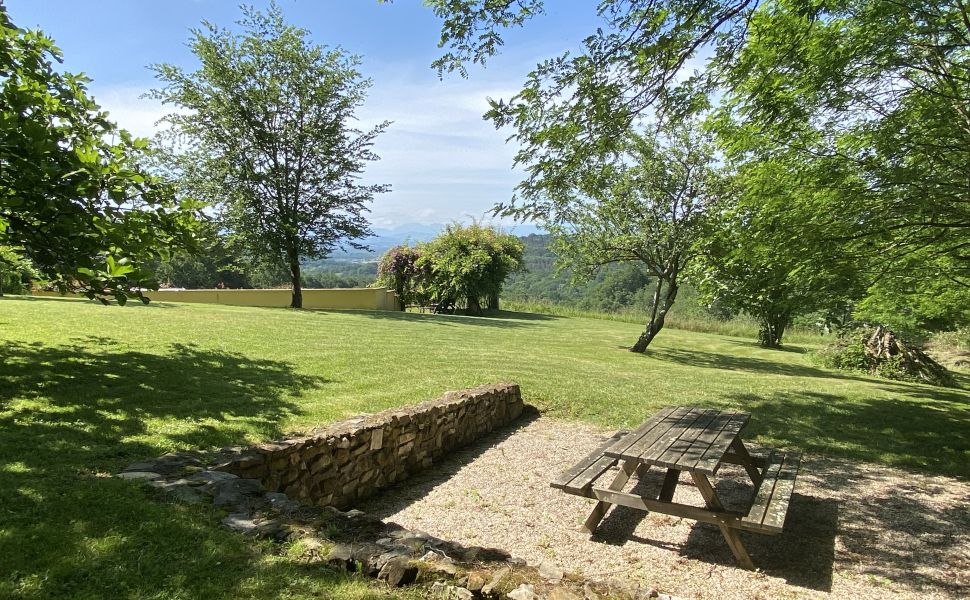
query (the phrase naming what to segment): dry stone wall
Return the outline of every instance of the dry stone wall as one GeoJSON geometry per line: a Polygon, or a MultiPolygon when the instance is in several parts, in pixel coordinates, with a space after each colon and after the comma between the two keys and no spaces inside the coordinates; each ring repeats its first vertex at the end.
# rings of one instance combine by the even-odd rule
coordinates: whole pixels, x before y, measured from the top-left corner
{"type": "Polygon", "coordinates": [[[512,422],[522,414],[524,408],[519,387],[514,384],[496,384],[448,393],[438,399],[345,421],[315,431],[309,436],[256,445],[214,467],[242,478],[259,480],[267,489],[284,493],[294,500],[344,508],[388,485],[398,482],[417,470],[425,468],[449,451],[466,445],[496,428],[512,422]]]}

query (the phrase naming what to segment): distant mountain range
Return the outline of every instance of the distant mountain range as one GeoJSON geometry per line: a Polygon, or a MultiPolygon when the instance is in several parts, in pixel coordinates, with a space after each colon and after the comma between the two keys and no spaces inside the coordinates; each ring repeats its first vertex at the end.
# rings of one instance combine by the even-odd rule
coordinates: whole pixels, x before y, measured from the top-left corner
{"type": "MultiPolygon", "coordinates": [[[[362,241],[372,248],[370,252],[364,251],[350,250],[343,252],[338,250],[331,255],[329,260],[348,260],[352,261],[375,260],[390,248],[406,243],[412,244],[427,241],[435,237],[445,228],[445,224],[434,224],[408,223],[389,228],[374,228],[375,236],[362,241]]],[[[500,227],[506,232],[520,237],[542,233],[541,228],[531,224],[517,224],[500,227]]]]}

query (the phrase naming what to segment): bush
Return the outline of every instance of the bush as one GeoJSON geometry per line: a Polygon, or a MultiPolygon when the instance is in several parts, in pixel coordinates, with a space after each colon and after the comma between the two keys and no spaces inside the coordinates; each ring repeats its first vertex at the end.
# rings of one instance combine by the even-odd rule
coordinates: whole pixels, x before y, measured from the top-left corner
{"type": "Polygon", "coordinates": [[[459,308],[478,314],[483,308],[498,309],[502,285],[509,274],[521,269],[524,249],[522,242],[512,235],[503,234],[493,228],[474,224],[466,227],[456,224],[449,226],[432,241],[413,247],[403,245],[391,249],[382,257],[378,270],[378,284],[394,289],[405,305],[435,305],[436,312],[452,312],[459,308]]]}

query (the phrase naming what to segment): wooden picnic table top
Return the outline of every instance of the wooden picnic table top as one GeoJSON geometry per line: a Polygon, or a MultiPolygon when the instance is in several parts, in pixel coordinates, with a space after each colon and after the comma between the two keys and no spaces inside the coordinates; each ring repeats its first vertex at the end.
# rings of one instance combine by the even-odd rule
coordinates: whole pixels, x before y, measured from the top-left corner
{"type": "Polygon", "coordinates": [[[641,463],[708,475],[713,475],[750,418],[748,413],[696,408],[670,406],[663,409],[635,430],[624,436],[603,451],[604,456],[626,460],[635,460],[641,463]]]}

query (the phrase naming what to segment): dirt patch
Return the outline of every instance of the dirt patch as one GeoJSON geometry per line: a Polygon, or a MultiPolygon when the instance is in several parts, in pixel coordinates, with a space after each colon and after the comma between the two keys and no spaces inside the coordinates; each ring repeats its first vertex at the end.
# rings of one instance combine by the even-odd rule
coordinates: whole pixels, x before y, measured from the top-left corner
{"type": "MultiPolygon", "coordinates": [[[[576,531],[594,502],[549,488],[550,480],[583,457],[613,432],[541,417],[510,435],[461,450],[428,471],[358,507],[366,512],[462,544],[499,547],[534,564],[551,560],[572,572],[601,581],[617,580],[690,598],[764,598],[797,597],[882,598],[889,597],[953,598],[970,596],[970,484],[955,479],[914,473],[878,465],[814,456],[804,456],[784,533],[773,537],[742,532],[742,539],[759,570],[755,573],[739,569],[716,526],[614,506],[592,537],[576,531]]],[[[718,493],[727,504],[741,505],[751,491],[742,469],[726,466],[715,479],[718,493]]],[[[701,498],[687,476],[682,476],[675,500],[701,505],[701,498]]],[[[658,485],[663,474],[654,469],[640,481],[633,479],[627,489],[643,489],[658,485]]]]}

